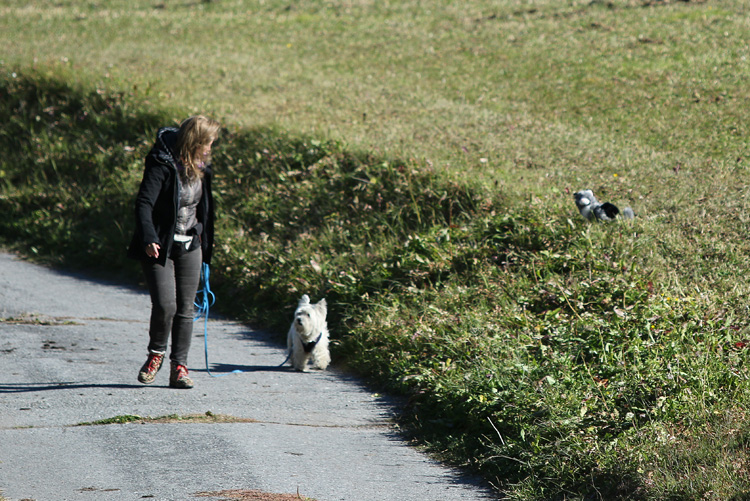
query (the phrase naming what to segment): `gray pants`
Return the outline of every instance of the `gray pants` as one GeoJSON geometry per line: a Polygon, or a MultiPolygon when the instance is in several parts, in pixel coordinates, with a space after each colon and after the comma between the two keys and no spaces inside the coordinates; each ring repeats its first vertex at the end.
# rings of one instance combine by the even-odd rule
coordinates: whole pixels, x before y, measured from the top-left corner
{"type": "Polygon", "coordinates": [[[170,355],[170,361],[187,366],[187,360],[191,342],[195,309],[194,302],[200,280],[202,261],[202,250],[198,245],[196,249],[179,255],[175,253],[167,259],[164,267],[145,259],[142,265],[150,293],[152,305],[149,334],[150,336],[149,351],[166,353],[170,332],[172,339],[172,349],[170,355]]]}

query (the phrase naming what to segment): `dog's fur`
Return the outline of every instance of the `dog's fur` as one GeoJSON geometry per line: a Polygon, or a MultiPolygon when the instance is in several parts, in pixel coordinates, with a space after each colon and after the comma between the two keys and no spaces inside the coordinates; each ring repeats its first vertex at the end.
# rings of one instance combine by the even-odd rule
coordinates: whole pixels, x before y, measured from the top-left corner
{"type": "Polygon", "coordinates": [[[633,219],[635,216],[634,212],[629,206],[621,211],[613,204],[608,202],[600,203],[596,198],[591,190],[583,190],[575,193],[574,197],[576,205],[581,215],[586,219],[590,221],[599,221],[608,222],[613,221],[619,216],[626,219],[633,219]]]}
{"type": "Polygon", "coordinates": [[[296,370],[306,372],[309,364],[315,369],[325,370],[330,363],[329,342],[329,334],[326,321],[327,307],[326,299],[321,299],[317,304],[311,304],[309,296],[305,293],[300,300],[294,315],[294,319],[288,333],[287,346],[291,363],[296,370]]]}

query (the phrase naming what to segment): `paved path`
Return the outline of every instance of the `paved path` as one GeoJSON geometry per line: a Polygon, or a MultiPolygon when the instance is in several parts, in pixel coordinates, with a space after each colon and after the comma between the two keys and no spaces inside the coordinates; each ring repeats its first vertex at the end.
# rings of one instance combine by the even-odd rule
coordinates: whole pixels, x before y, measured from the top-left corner
{"type": "Polygon", "coordinates": [[[334,370],[303,374],[278,366],[285,358],[284,348],[266,334],[232,321],[208,320],[209,363],[213,377],[205,370],[203,324],[197,324],[189,367],[196,386],[193,390],[168,389],[168,370],[161,370],[153,387],[140,385],[135,378],[145,356],[150,299],[143,291],[44,268],[0,252],[0,494],[11,500],[183,500],[220,498],[195,496],[199,493],[238,489],[297,494],[321,501],[379,501],[392,500],[447,501],[493,499],[475,478],[466,477],[434,462],[401,439],[391,421],[396,402],[372,393],[353,379],[334,370]],[[101,425],[75,425],[127,415],[149,417],[203,415],[210,413],[238,418],[230,423],[182,422],[156,423],[147,421],[101,425]]]}

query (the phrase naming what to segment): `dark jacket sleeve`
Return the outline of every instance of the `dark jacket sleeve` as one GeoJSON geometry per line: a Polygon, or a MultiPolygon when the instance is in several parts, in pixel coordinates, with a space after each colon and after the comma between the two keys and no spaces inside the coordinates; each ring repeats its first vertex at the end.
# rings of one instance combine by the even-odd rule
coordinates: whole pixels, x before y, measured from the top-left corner
{"type": "Polygon", "coordinates": [[[203,184],[203,197],[204,205],[203,209],[204,213],[201,218],[203,227],[202,229],[201,240],[203,259],[205,263],[210,265],[212,255],[214,240],[214,232],[215,210],[212,189],[212,180],[213,172],[209,167],[204,175],[203,184]]]}
{"type": "Polygon", "coordinates": [[[136,233],[138,233],[143,247],[151,243],[164,244],[160,240],[154,221],[154,209],[159,195],[165,185],[166,169],[151,166],[145,169],[144,174],[136,200],[135,207],[136,233]]]}
{"type": "Polygon", "coordinates": [[[157,262],[164,263],[172,245],[172,240],[176,215],[174,187],[175,182],[169,168],[162,164],[147,159],[143,177],[135,202],[135,231],[128,250],[128,257],[139,260],[148,259],[145,250],[145,246],[151,243],[158,243],[161,248],[157,262]]]}

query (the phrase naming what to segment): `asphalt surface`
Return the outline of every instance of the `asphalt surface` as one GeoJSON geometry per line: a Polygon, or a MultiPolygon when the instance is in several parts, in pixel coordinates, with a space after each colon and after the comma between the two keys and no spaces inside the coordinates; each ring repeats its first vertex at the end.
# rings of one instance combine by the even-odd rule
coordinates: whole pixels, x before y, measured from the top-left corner
{"type": "Polygon", "coordinates": [[[169,389],[167,363],[152,386],[143,386],[135,378],[145,358],[150,300],[145,291],[30,264],[10,254],[0,253],[0,495],[10,500],[182,500],[222,498],[197,496],[227,490],[250,490],[296,494],[322,501],[375,501],[394,500],[447,501],[493,499],[493,495],[476,479],[439,464],[403,440],[391,419],[398,410],[398,400],[373,393],[355,379],[332,368],[324,372],[299,373],[282,364],[286,349],[272,336],[239,323],[209,317],[207,346],[210,373],[206,370],[203,319],[196,323],[188,369],[197,386],[190,390],[169,389]],[[119,424],[80,424],[133,415],[148,418],[209,414],[235,417],[235,422],[219,423],[187,419],[160,423],[144,420],[119,424]]]}

